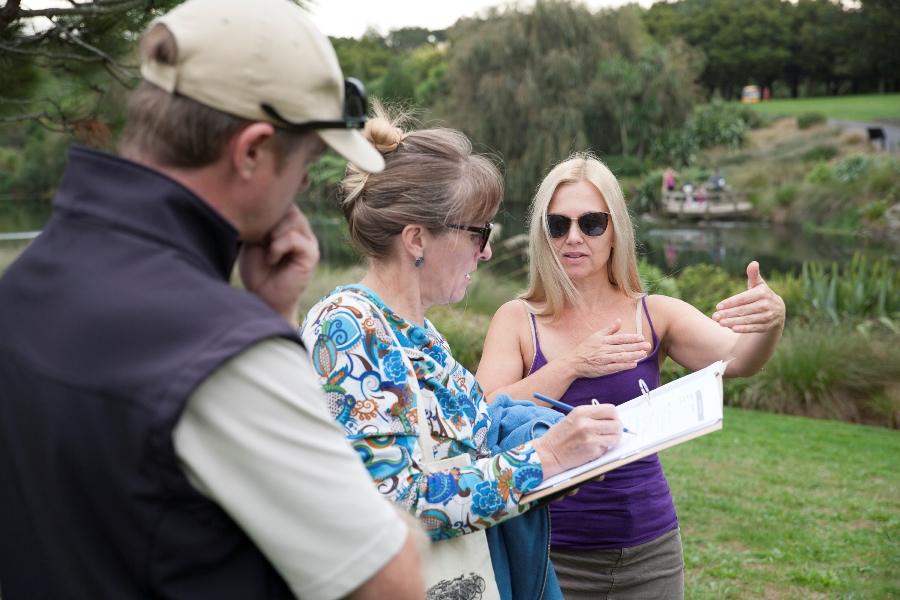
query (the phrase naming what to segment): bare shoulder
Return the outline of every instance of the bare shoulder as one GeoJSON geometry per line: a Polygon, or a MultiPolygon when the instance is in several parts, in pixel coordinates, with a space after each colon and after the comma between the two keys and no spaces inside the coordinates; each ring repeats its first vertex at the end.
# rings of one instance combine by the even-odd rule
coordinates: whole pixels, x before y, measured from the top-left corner
{"type": "Polygon", "coordinates": [[[523,301],[516,299],[504,303],[497,311],[494,318],[500,317],[506,319],[516,319],[527,318],[528,314],[528,309],[523,301]]]}

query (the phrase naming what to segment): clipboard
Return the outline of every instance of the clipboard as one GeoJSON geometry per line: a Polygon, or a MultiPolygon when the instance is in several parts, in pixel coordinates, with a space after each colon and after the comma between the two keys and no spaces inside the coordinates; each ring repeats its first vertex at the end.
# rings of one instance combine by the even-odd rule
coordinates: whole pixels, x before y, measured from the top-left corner
{"type": "Polygon", "coordinates": [[[519,503],[526,503],[558,495],[622,466],[669,448],[723,429],[723,391],[722,378],[727,361],[718,361],[705,368],[648,392],[643,385],[641,395],[619,406],[620,417],[627,429],[638,432],[637,440],[629,440],[630,436],[623,436],[622,442],[597,459],[549,478],[532,491],[523,495],[519,503]]]}

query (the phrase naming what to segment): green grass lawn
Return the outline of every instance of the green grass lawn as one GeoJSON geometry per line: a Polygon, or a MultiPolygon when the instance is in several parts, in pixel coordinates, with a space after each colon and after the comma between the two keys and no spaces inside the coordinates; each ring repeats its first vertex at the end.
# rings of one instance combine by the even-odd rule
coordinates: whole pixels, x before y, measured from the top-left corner
{"type": "Polygon", "coordinates": [[[763,598],[768,600],[804,598],[881,599],[900,597],[900,431],[726,408],[723,430],[660,453],[673,494],[683,533],[686,568],[686,599],[763,598]]]}
{"type": "Polygon", "coordinates": [[[863,95],[772,100],[751,105],[753,109],[761,114],[795,116],[805,113],[818,112],[825,114],[828,118],[869,122],[882,118],[900,118],[900,94],[872,94],[863,95]]]}

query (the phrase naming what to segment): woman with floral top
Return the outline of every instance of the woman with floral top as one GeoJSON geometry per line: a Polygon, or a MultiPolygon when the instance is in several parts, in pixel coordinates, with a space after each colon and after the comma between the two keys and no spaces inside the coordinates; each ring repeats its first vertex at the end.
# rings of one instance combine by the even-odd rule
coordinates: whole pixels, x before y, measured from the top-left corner
{"type": "MultiPolygon", "coordinates": [[[[343,186],[342,208],[353,244],[368,258],[368,269],[360,284],[340,287],[311,309],[300,331],[326,393],[330,408],[384,496],[418,517],[433,541],[477,532],[527,511],[531,506],[518,504],[521,497],[547,477],[598,457],[620,440],[622,428],[614,409],[608,405],[581,407],[551,427],[545,435],[511,450],[491,455],[485,441],[491,422],[483,392],[471,373],[455,360],[445,339],[424,316],[428,306],[461,301],[479,261],[491,258],[489,235],[503,195],[502,179],[493,162],[472,153],[469,141],[458,131],[442,128],[405,132],[398,127],[403,117],[391,119],[377,106],[375,118],[367,123],[364,134],[383,154],[386,166],[382,173],[366,173],[349,164],[343,186]],[[457,458],[463,459],[444,469],[426,469],[423,463],[457,458]],[[419,433],[423,425],[431,435],[422,436],[434,455],[425,460],[419,433]]],[[[622,364],[644,357],[636,336],[622,335],[620,339],[622,364]]]]}

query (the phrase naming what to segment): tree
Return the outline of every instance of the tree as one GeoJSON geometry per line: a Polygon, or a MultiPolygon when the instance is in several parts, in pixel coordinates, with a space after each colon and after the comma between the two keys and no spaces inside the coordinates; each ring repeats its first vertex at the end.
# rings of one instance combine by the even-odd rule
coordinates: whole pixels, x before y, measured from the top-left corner
{"type": "Polygon", "coordinates": [[[842,33],[843,7],[830,0],[798,0],[792,15],[792,38],[790,46],[790,58],[785,66],[784,77],[790,89],[791,97],[798,98],[801,83],[806,82],[806,96],[812,95],[815,83],[823,84],[831,93],[836,92],[838,75],[836,71],[840,50],[845,44],[842,33]]]}
{"type": "Polygon", "coordinates": [[[138,78],[133,49],[140,33],[152,19],[184,0],[98,0],[40,9],[22,8],[20,0],[8,0],[0,11],[0,63],[11,70],[4,69],[4,86],[0,92],[0,110],[4,121],[36,120],[48,128],[75,131],[89,137],[108,138],[105,124],[98,119],[102,104],[114,87],[132,87],[138,78]]]}
{"type": "Polygon", "coordinates": [[[653,141],[669,128],[680,126],[690,114],[697,93],[694,81],[702,69],[702,57],[679,40],[674,40],[664,47],[653,45],[646,48],[636,60],[630,61],[619,55],[601,62],[598,71],[595,100],[618,125],[622,154],[627,156],[633,151],[642,159],[653,141]]]}
{"type": "Polygon", "coordinates": [[[693,104],[693,79],[699,70],[695,54],[679,41],[661,48],[650,39],[635,5],[593,13],[581,4],[539,0],[531,10],[495,9],[484,18],[461,20],[448,31],[449,43],[445,81],[448,92],[435,110],[474,141],[499,153],[505,164],[507,186],[513,191],[510,204],[525,200],[548,168],[572,152],[592,149],[600,154],[635,151],[643,155],[654,132],[670,123],[679,126],[693,104]]]}
{"type": "Polygon", "coordinates": [[[693,46],[702,49],[706,56],[706,65],[701,78],[710,93],[718,91],[727,98],[732,98],[743,85],[752,82],[769,85],[780,76],[790,57],[791,25],[791,4],[780,0],[681,0],[670,4],[656,3],[645,13],[649,31],[663,42],[679,36],[693,46]]]}
{"type": "MultiPolygon", "coordinates": [[[[75,132],[87,137],[109,137],[108,125],[111,115],[102,116],[103,103],[122,90],[132,88],[140,80],[134,50],[141,33],[153,19],[185,0],[69,0],[68,4],[39,9],[24,8],[21,0],[7,0],[0,10],[0,84],[0,122],[36,120],[48,128],[75,132]]],[[[306,0],[294,0],[303,7],[306,0]]]]}
{"type": "Polygon", "coordinates": [[[861,8],[848,11],[851,19],[848,40],[852,42],[844,46],[842,71],[854,79],[854,92],[859,91],[860,84],[866,85],[867,90],[876,91],[880,93],[900,89],[900,52],[898,52],[898,35],[900,35],[900,0],[861,0],[861,8]]]}

